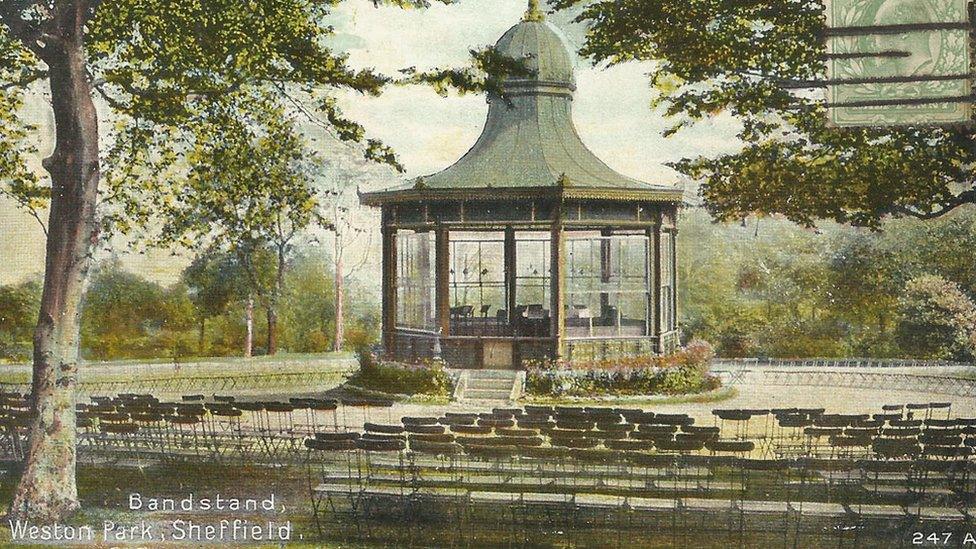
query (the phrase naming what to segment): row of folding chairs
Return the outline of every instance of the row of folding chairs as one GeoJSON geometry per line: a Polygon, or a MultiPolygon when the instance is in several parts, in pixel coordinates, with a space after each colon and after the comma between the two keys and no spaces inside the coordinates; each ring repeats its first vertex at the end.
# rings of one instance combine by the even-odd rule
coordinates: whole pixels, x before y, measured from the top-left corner
{"type": "Polygon", "coordinates": [[[20,461],[25,456],[27,436],[31,419],[29,402],[26,395],[9,392],[0,392],[0,454],[4,459],[20,461]]]}
{"type": "MultiPolygon", "coordinates": [[[[738,515],[740,524],[752,515],[775,516],[785,521],[814,518],[839,521],[944,519],[965,520],[971,516],[974,464],[964,461],[909,460],[895,461],[803,458],[795,459],[763,459],[530,446],[467,444],[463,441],[431,440],[431,433],[398,433],[324,433],[308,442],[309,480],[316,524],[331,521],[368,529],[372,509],[403,509],[410,521],[440,504],[463,515],[471,499],[513,505],[531,502],[540,506],[553,505],[555,515],[564,515],[576,506],[597,507],[600,500],[616,501],[619,506],[666,513],[690,510],[738,515]]],[[[455,516],[451,523],[463,524],[465,517],[455,516]]],[[[523,508],[514,515],[526,516],[523,508]]]]}
{"type": "MultiPolygon", "coordinates": [[[[647,480],[648,468],[660,471],[685,470],[692,464],[700,470],[696,478],[695,491],[705,486],[697,480],[728,477],[728,470],[747,471],[754,467],[775,467],[791,471],[815,471],[820,477],[825,470],[830,478],[837,478],[834,473],[842,469],[848,471],[843,482],[852,484],[860,490],[866,484],[876,487],[887,483],[889,492],[896,494],[895,484],[905,488],[902,495],[923,494],[929,484],[942,486],[941,496],[963,500],[972,486],[974,463],[969,460],[946,461],[934,459],[907,459],[899,460],[820,458],[765,459],[720,455],[705,455],[610,449],[573,448],[541,445],[534,441],[510,440],[503,436],[489,437],[458,437],[451,434],[350,432],[346,433],[321,433],[304,443],[312,451],[333,451],[334,455],[359,460],[360,456],[382,451],[424,455],[438,455],[491,462],[497,473],[513,476],[538,473],[543,470],[568,472],[570,477],[577,479],[605,475],[623,482],[638,478],[647,480]],[[719,475],[714,474],[716,468],[726,472],[719,475]]],[[[765,477],[776,484],[791,475],[777,474],[765,477]]]]}
{"type": "Polygon", "coordinates": [[[877,414],[828,414],[825,408],[725,409],[717,409],[712,412],[716,423],[733,431],[738,438],[754,437],[763,438],[788,438],[797,434],[796,429],[812,426],[823,427],[841,427],[862,425],[869,426],[879,423],[916,420],[925,421],[944,421],[951,420],[951,403],[945,402],[895,404],[882,406],[882,412],[877,414]]]}
{"type": "Polygon", "coordinates": [[[393,402],[358,399],[332,400],[308,398],[292,398],[288,402],[238,401],[231,396],[186,395],[178,402],[161,402],[150,395],[121,394],[114,397],[92,397],[92,403],[78,404],[77,423],[81,432],[80,447],[99,459],[141,457],[160,459],[205,459],[209,460],[291,462],[301,461],[298,451],[305,436],[318,431],[337,431],[347,427],[347,422],[357,425],[369,417],[349,419],[360,410],[369,408],[389,411],[393,402]]]}
{"type": "Polygon", "coordinates": [[[694,419],[682,414],[659,414],[612,409],[562,411],[538,407],[525,409],[498,409],[483,413],[446,413],[442,416],[404,417],[399,424],[365,423],[366,430],[381,434],[397,434],[405,432],[434,437],[456,437],[471,444],[512,444],[582,448],[712,454],[723,453],[744,454],[752,452],[763,443],[769,444],[765,451],[756,452],[757,457],[778,457],[909,458],[921,456],[945,459],[966,459],[971,455],[976,432],[974,420],[931,419],[919,420],[872,418],[867,415],[826,414],[818,409],[816,421],[809,420],[798,426],[797,434],[786,440],[757,439],[753,441],[722,433],[722,425],[694,426],[694,419]],[[899,445],[887,444],[896,439],[899,445]],[[909,445],[918,446],[913,452],[909,445]]]}

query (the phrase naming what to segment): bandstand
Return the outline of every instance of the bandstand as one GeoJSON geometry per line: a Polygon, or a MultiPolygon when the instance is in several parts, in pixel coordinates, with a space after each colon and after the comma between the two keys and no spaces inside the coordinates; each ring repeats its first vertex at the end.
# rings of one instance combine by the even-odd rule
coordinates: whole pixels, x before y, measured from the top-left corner
{"type": "Polygon", "coordinates": [[[571,55],[563,36],[532,6],[523,20],[507,31],[496,44],[498,52],[524,61],[532,76],[505,79],[503,97],[489,96],[487,121],[479,139],[461,159],[441,172],[415,179],[398,188],[361,194],[361,203],[382,209],[382,335],[385,355],[395,360],[414,361],[438,357],[455,367],[516,368],[528,360],[560,359],[572,362],[668,352],[677,346],[675,244],[677,212],[683,193],[676,187],[644,183],[617,173],[595,156],[580,140],[570,113],[576,87],[571,55]]]}

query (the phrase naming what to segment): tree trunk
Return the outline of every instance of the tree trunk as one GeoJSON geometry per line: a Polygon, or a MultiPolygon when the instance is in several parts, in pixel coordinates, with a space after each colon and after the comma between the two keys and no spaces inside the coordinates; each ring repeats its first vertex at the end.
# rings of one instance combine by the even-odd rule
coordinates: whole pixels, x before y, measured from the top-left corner
{"type": "Polygon", "coordinates": [[[273,299],[267,308],[267,355],[273,355],[277,353],[278,342],[277,341],[277,318],[276,305],[273,299]]]}
{"type": "Polygon", "coordinates": [[[253,322],[254,302],[253,298],[249,295],[246,302],[245,312],[246,332],[244,347],[244,357],[248,358],[252,356],[253,352],[253,322]]]}
{"type": "Polygon", "coordinates": [[[63,1],[55,4],[56,38],[46,39],[42,58],[48,66],[52,105],[55,123],[56,145],[52,155],[42,163],[51,176],[52,188],[43,291],[38,322],[35,330],[29,442],[25,466],[11,504],[10,517],[48,524],[62,520],[79,508],[76,484],[76,446],[75,391],[78,369],[80,319],[92,248],[98,236],[95,215],[99,174],[98,123],[87,75],[83,36],[84,9],[80,2],[63,1]]]}
{"type": "Polygon", "coordinates": [[[267,312],[267,355],[275,355],[278,351],[278,321],[277,310],[279,298],[281,296],[284,284],[284,273],[286,266],[286,262],[284,245],[277,245],[277,267],[275,280],[268,303],[267,312]]]}
{"type": "Polygon", "coordinates": [[[200,322],[199,330],[198,351],[198,356],[204,356],[205,352],[205,329],[206,317],[201,317],[200,322]]]}
{"type": "Polygon", "coordinates": [[[340,236],[336,231],[335,241],[336,243],[334,252],[335,256],[334,266],[335,270],[335,329],[333,345],[333,351],[337,352],[342,350],[344,345],[344,334],[345,330],[344,323],[344,292],[343,261],[340,236]]]}

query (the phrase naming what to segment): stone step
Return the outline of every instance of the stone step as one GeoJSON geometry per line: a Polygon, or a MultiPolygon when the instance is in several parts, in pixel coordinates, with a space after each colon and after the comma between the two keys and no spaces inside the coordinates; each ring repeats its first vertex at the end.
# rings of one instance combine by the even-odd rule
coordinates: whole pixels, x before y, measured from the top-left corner
{"type": "Polygon", "coordinates": [[[513,380],[517,377],[518,372],[514,370],[506,370],[475,369],[466,371],[469,379],[496,379],[513,380]]]}
{"type": "Polygon", "coordinates": [[[524,372],[515,370],[473,369],[469,369],[458,372],[463,382],[459,387],[457,398],[463,401],[478,400],[493,401],[497,403],[508,403],[523,379],[524,372]]]}
{"type": "Polygon", "coordinates": [[[495,379],[470,379],[469,377],[467,387],[473,389],[511,389],[511,388],[515,380],[495,379]]]}
{"type": "Polygon", "coordinates": [[[493,400],[508,401],[511,394],[511,390],[483,389],[473,389],[469,387],[464,392],[464,400],[493,400]]]}

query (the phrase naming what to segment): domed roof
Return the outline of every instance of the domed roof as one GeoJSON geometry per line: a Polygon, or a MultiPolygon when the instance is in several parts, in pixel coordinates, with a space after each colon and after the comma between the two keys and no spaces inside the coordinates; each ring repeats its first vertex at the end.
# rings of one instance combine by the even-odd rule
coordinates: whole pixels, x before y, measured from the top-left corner
{"type": "Polygon", "coordinates": [[[518,197],[530,193],[546,193],[553,196],[602,199],[680,201],[683,192],[674,186],[649,184],[620,174],[608,166],[589,150],[581,139],[572,120],[572,105],[575,86],[572,54],[562,33],[544,19],[535,0],[531,0],[525,18],[505,32],[496,45],[498,53],[523,61],[534,74],[504,80],[504,98],[489,94],[487,119],[481,136],[462,158],[440,172],[416,178],[399,188],[362,194],[363,203],[377,205],[389,201],[455,197],[486,198],[518,197]]]}
{"type": "Polygon", "coordinates": [[[570,89],[575,89],[574,69],[569,47],[561,31],[547,21],[531,19],[522,21],[510,28],[496,43],[495,48],[498,53],[517,60],[522,60],[526,68],[533,72],[531,76],[507,79],[506,85],[522,86],[533,83],[543,83],[551,85],[562,85],[570,89]]]}

